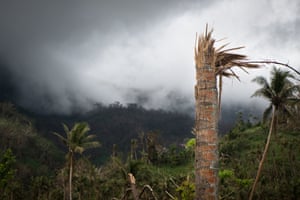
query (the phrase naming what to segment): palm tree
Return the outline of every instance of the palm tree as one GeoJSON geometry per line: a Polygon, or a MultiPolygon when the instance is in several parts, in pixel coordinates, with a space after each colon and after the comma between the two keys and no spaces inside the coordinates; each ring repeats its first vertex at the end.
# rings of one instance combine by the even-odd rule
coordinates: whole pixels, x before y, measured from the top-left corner
{"type": "MultiPolygon", "coordinates": [[[[299,91],[299,85],[295,85],[290,79],[294,79],[294,76],[288,71],[283,71],[277,68],[273,68],[271,72],[271,79],[269,84],[265,77],[259,76],[252,80],[262,86],[262,88],[258,89],[252,96],[262,97],[269,101],[269,105],[267,109],[263,112],[263,122],[266,122],[269,117],[272,113],[272,107],[275,107],[276,111],[280,112],[281,116],[285,116],[289,117],[293,115],[290,107],[300,99],[295,95],[299,94],[296,92],[299,91]]],[[[274,130],[276,130],[279,120],[279,116],[275,115],[274,130]]]]}
{"type": "Polygon", "coordinates": [[[216,49],[214,48],[215,40],[211,38],[212,30],[208,33],[206,25],[206,33],[196,39],[195,50],[196,78],[195,94],[196,106],[195,127],[194,131],[196,136],[195,159],[196,196],[195,200],[210,199],[218,199],[218,170],[217,166],[218,160],[218,135],[217,126],[219,115],[221,102],[222,82],[222,77],[234,77],[239,79],[238,75],[231,69],[235,66],[242,69],[247,68],[256,68],[258,65],[246,62],[246,55],[230,53],[234,50],[240,49],[241,47],[226,49],[225,50],[226,44],[216,49]],[[219,88],[217,88],[217,76],[219,76],[219,88]]]}
{"type": "Polygon", "coordinates": [[[86,149],[99,147],[100,145],[99,141],[94,141],[95,135],[87,135],[87,132],[91,130],[88,124],[84,122],[79,122],[81,123],[75,123],[75,124],[71,130],[69,129],[67,125],[63,124],[63,127],[67,137],[65,137],[57,133],[53,133],[58,137],[59,137],[68,148],[68,152],[67,156],[69,171],[69,200],[72,200],[72,180],[73,174],[74,154],[77,153],[82,154],[86,149]]]}
{"type": "Polygon", "coordinates": [[[262,87],[255,92],[252,96],[257,96],[262,97],[268,100],[270,104],[268,108],[264,112],[263,116],[263,120],[266,121],[268,117],[272,114],[271,122],[266,144],[264,150],[257,172],[255,180],[253,184],[249,199],[250,200],[253,198],[254,192],[260,176],[263,164],[264,163],[269,146],[273,129],[275,133],[278,125],[279,114],[288,116],[292,116],[292,112],[291,108],[294,103],[298,101],[299,103],[299,97],[296,96],[299,94],[300,89],[299,85],[295,85],[289,78],[295,78],[287,71],[283,71],[274,67],[271,73],[271,79],[269,84],[265,77],[259,76],[252,80],[257,83],[262,86],[262,87]]]}

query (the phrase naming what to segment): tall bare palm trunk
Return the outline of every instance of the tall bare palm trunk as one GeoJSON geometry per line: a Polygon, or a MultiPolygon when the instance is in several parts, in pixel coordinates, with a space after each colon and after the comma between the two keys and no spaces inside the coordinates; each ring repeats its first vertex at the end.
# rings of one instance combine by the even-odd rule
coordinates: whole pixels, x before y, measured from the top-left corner
{"type": "Polygon", "coordinates": [[[73,168],[73,153],[71,150],[70,155],[70,159],[69,174],[69,200],[72,200],[72,184],[73,168]]]}
{"type": "Polygon", "coordinates": [[[195,130],[196,140],[195,159],[196,195],[195,200],[213,200],[218,199],[218,171],[217,167],[218,155],[217,147],[218,141],[217,130],[218,112],[217,91],[215,69],[215,58],[213,44],[206,32],[204,37],[199,38],[198,45],[195,52],[196,70],[196,78],[197,82],[195,88],[196,112],[195,130]]]}
{"type": "Polygon", "coordinates": [[[227,49],[223,49],[227,46],[225,45],[215,49],[214,45],[215,41],[211,36],[212,30],[208,32],[207,25],[205,34],[197,38],[195,48],[196,78],[197,82],[195,88],[196,110],[195,132],[196,136],[195,161],[196,177],[196,200],[209,200],[218,199],[218,170],[217,166],[218,162],[218,131],[217,127],[219,116],[221,102],[222,82],[222,76],[227,77],[233,77],[239,80],[239,76],[230,68],[236,66],[244,70],[244,68],[256,68],[260,66],[245,61],[247,57],[244,55],[232,53],[232,51],[243,48],[241,47],[227,49]],[[218,75],[220,79],[219,92],[219,99],[216,83],[216,78],[218,75]]]}
{"type": "Polygon", "coordinates": [[[269,131],[267,140],[265,146],[263,154],[260,162],[259,165],[256,176],[255,180],[253,184],[249,198],[249,200],[252,200],[253,198],[254,192],[260,176],[262,170],[263,164],[266,158],[267,152],[268,151],[270,142],[273,129],[275,125],[275,119],[277,116],[277,110],[273,105],[272,112],[272,117],[269,131]]]}

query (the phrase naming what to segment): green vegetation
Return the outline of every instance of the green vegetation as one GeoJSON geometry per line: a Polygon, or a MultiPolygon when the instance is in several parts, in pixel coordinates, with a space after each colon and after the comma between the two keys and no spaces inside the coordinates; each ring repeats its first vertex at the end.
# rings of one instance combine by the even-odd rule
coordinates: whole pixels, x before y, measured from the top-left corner
{"type": "MultiPolygon", "coordinates": [[[[85,151],[81,154],[74,155],[72,178],[72,198],[92,200],[97,199],[122,199],[126,194],[129,200],[134,198],[128,177],[129,172],[135,177],[137,194],[141,194],[140,199],[179,200],[193,200],[195,193],[194,176],[194,154],[195,138],[188,138],[173,142],[163,143],[162,136],[159,130],[141,132],[128,141],[128,151],[123,150],[117,140],[109,157],[102,165],[94,161],[94,156],[102,155],[102,147],[85,151]]],[[[67,137],[75,130],[82,130],[75,133],[85,132],[84,136],[88,136],[86,123],[78,124],[69,128],[65,126],[67,136],[60,137],[68,146],[62,146],[62,142],[54,135],[49,133],[53,138],[46,138],[36,130],[34,121],[19,113],[13,105],[8,103],[0,103],[0,132],[1,136],[0,167],[0,199],[29,200],[33,199],[44,200],[69,199],[69,181],[70,169],[68,159],[60,148],[69,153],[69,146],[74,147],[73,152],[79,145],[72,146],[67,137]],[[76,127],[81,124],[82,128],[76,127]]],[[[258,164],[262,154],[268,131],[268,125],[259,123],[253,124],[239,113],[235,127],[227,134],[220,139],[220,169],[219,173],[220,187],[219,193],[220,199],[247,199],[256,174],[258,164]]],[[[254,199],[297,199],[300,194],[300,145],[299,128],[297,123],[287,123],[279,121],[277,135],[272,137],[269,149],[263,169],[254,194],[254,199]]],[[[97,141],[94,137],[89,141],[97,141]]],[[[298,112],[294,117],[300,117],[298,112]]]]}
{"type": "Polygon", "coordinates": [[[272,118],[269,127],[269,131],[268,136],[261,159],[259,165],[254,183],[248,200],[252,200],[256,186],[260,177],[262,169],[269,147],[273,130],[276,134],[279,121],[287,123],[288,119],[292,117],[292,112],[295,108],[300,99],[296,96],[299,95],[300,89],[299,85],[294,84],[290,79],[294,77],[287,71],[283,71],[274,67],[271,73],[271,79],[269,84],[264,77],[260,76],[253,80],[262,86],[262,87],[255,92],[253,96],[260,96],[266,99],[270,102],[270,106],[265,110],[263,118],[265,122],[272,110],[272,118]]]}
{"type": "MultiPolygon", "coordinates": [[[[220,170],[219,174],[220,180],[220,199],[247,199],[249,195],[256,173],[258,164],[261,158],[264,149],[264,145],[268,134],[268,129],[263,125],[256,125],[250,126],[243,122],[237,124],[236,128],[230,131],[227,135],[223,137],[220,143],[220,170]]],[[[272,137],[262,172],[254,194],[254,199],[297,199],[300,194],[300,173],[298,169],[300,166],[300,148],[299,144],[300,140],[300,132],[282,128],[278,132],[277,137],[272,137]]]]}
{"type": "Polygon", "coordinates": [[[67,164],[69,171],[69,188],[68,186],[69,194],[69,200],[72,200],[72,181],[73,175],[74,159],[75,153],[77,153],[82,154],[86,149],[93,148],[100,146],[100,143],[97,141],[92,141],[95,137],[95,135],[87,135],[87,133],[90,129],[89,125],[86,123],[82,122],[80,123],[76,123],[71,130],[69,129],[67,125],[63,124],[64,129],[67,136],[66,138],[61,135],[57,133],[53,133],[61,139],[68,148],[67,159],[67,164]]]}
{"type": "Polygon", "coordinates": [[[1,153],[0,156],[0,197],[3,198],[8,196],[8,192],[7,192],[9,185],[13,179],[15,175],[15,171],[13,167],[13,166],[15,162],[15,158],[13,154],[12,153],[11,149],[7,149],[7,150],[1,153]]]}
{"type": "MultiPolygon", "coordinates": [[[[101,155],[101,148],[96,154],[94,150],[84,151],[90,147],[98,146],[98,143],[94,143],[94,136],[86,134],[89,129],[86,123],[77,123],[70,129],[64,124],[66,137],[59,134],[54,134],[65,143],[67,147],[60,147],[61,143],[57,138],[48,135],[47,139],[35,129],[33,120],[18,112],[16,108],[10,103],[0,103],[0,115],[1,153],[0,157],[1,187],[1,199],[41,199],[99,199],[122,198],[128,188],[128,173],[132,173],[136,177],[137,190],[142,193],[141,198],[148,199],[152,194],[150,188],[153,189],[153,194],[160,198],[168,199],[172,196],[186,196],[185,187],[191,189],[188,183],[192,184],[193,176],[193,165],[192,161],[193,153],[191,145],[187,147],[176,143],[165,146],[161,141],[160,131],[152,131],[142,132],[128,144],[130,151],[123,151],[123,147],[118,150],[119,142],[115,147],[109,159],[103,164],[97,165],[91,162],[90,155],[101,155]],[[64,165],[64,153],[58,148],[67,149],[66,163],[64,165]],[[74,163],[71,173],[71,167],[70,163],[74,163]],[[69,196],[71,190],[73,197],[69,196]],[[83,155],[75,155],[76,152],[83,155]],[[72,190],[68,187],[72,184],[72,190]],[[55,146],[51,141],[56,142],[55,146]],[[70,152],[74,153],[70,157],[70,152]]],[[[121,112],[134,109],[138,112],[142,111],[135,108],[126,108],[120,106],[111,108],[123,118],[121,112]]],[[[154,117],[158,112],[162,116],[168,116],[161,111],[157,112],[151,111],[154,117]]],[[[174,119],[180,120],[180,115],[173,115],[174,119]]],[[[169,126],[168,123],[162,123],[169,126]]]]}

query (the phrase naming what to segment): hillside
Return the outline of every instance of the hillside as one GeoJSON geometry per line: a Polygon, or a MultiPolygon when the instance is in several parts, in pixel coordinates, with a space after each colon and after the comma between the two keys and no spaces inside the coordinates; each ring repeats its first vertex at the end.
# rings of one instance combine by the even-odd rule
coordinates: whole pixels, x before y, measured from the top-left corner
{"type": "MultiPolygon", "coordinates": [[[[221,139],[220,144],[220,191],[221,199],[247,199],[253,182],[264,147],[268,132],[268,128],[260,125],[252,126],[246,123],[240,121],[234,129],[221,139]]],[[[284,126],[271,138],[271,144],[267,155],[267,159],[264,164],[259,183],[256,190],[254,199],[299,199],[300,193],[300,171],[298,170],[300,167],[300,132],[295,130],[289,129],[284,126]]]]}
{"type": "MultiPolygon", "coordinates": [[[[194,124],[194,120],[193,113],[183,113],[174,111],[156,110],[152,109],[148,110],[136,104],[123,105],[118,103],[115,103],[108,106],[96,105],[92,111],[85,113],[81,113],[79,112],[68,115],[56,114],[57,115],[33,113],[26,111],[22,111],[27,115],[34,119],[37,130],[45,137],[58,144],[61,148],[63,146],[52,133],[53,131],[63,133],[62,123],[65,123],[71,126],[76,122],[83,121],[90,123],[92,133],[97,135],[97,137],[102,144],[101,152],[91,151],[92,155],[91,159],[97,163],[102,163],[112,152],[113,145],[116,145],[118,151],[125,153],[130,151],[130,144],[132,139],[139,139],[141,136],[151,132],[156,134],[159,141],[158,142],[165,146],[172,144],[178,144],[183,143],[185,139],[193,137],[191,132],[194,124]]],[[[223,135],[233,127],[236,120],[239,115],[243,115],[246,118],[252,120],[258,120],[251,116],[258,115],[259,109],[245,107],[240,105],[231,106],[223,105],[221,120],[219,124],[220,135],[223,135]]]]}
{"type": "Polygon", "coordinates": [[[166,145],[183,143],[184,139],[193,137],[191,130],[194,122],[192,117],[185,114],[160,110],[147,110],[136,105],[126,106],[119,104],[113,104],[107,107],[99,106],[89,113],[66,115],[51,115],[29,114],[34,120],[38,131],[45,137],[55,142],[58,146],[63,147],[61,143],[52,133],[54,131],[60,133],[64,132],[61,124],[64,123],[71,126],[76,122],[83,121],[88,122],[91,128],[91,133],[95,134],[102,145],[101,150],[92,150],[87,153],[91,155],[91,160],[95,161],[95,163],[101,163],[111,155],[114,143],[116,145],[117,151],[122,152],[126,155],[130,149],[130,144],[132,139],[139,139],[142,134],[155,133],[160,143],[166,145]]]}
{"type": "MultiPolygon", "coordinates": [[[[52,130],[56,130],[63,134],[61,123],[71,124],[76,121],[88,121],[92,127],[92,132],[97,132],[97,137],[104,146],[90,151],[82,156],[77,155],[74,179],[74,193],[75,199],[82,198],[89,199],[114,197],[121,198],[127,187],[127,173],[134,174],[139,190],[145,185],[150,185],[159,199],[168,199],[172,197],[180,199],[193,199],[194,189],[193,146],[192,140],[185,140],[193,137],[188,130],[192,127],[193,119],[186,115],[158,110],[146,110],[138,106],[128,107],[113,105],[109,107],[100,107],[92,112],[83,115],[65,116],[41,116],[37,117],[32,114],[28,116],[19,113],[13,105],[8,103],[0,103],[0,132],[1,136],[0,169],[1,199],[8,199],[12,196],[16,199],[34,199],[37,195],[39,199],[62,199],[67,180],[65,155],[67,151],[63,143],[51,134],[52,130]],[[112,144],[117,144],[117,149],[112,153],[112,144]],[[140,140],[141,130],[145,133],[142,138],[143,144],[140,140]],[[99,134],[97,130],[103,130],[99,134]]],[[[264,125],[255,123],[239,114],[233,129],[220,139],[220,199],[246,199],[253,181],[262,152],[267,135],[268,128],[264,125]]],[[[300,164],[299,130],[286,127],[282,124],[277,134],[273,136],[267,159],[255,195],[255,199],[297,199],[300,195],[300,176],[299,172],[300,164]]]]}

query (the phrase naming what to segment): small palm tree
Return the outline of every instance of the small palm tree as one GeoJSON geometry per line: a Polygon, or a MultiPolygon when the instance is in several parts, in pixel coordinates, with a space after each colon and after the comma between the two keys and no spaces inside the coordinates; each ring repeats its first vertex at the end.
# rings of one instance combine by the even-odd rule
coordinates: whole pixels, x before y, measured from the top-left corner
{"type": "Polygon", "coordinates": [[[262,156],[254,183],[249,197],[249,200],[253,198],[254,193],[262,168],[269,146],[272,132],[277,129],[278,124],[279,114],[287,116],[292,116],[292,111],[291,109],[295,102],[299,102],[299,97],[296,96],[299,94],[300,89],[299,85],[296,85],[289,79],[294,78],[288,71],[283,71],[274,67],[271,73],[271,79],[269,84],[265,77],[259,76],[252,80],[257,83],[262,86],[262,87],[255,92],[252,96],[258,96],[267,99],[270,103],[269,107],[265,110],[263,115],[263,119],[265,122],[272,113],[271,122],[267,140],[264,151],[262,156]]]}
{"type": "MultiPolygon", "coordinates": [[[[299,100],[296,95],[299,90],[299,85],[295,85],[290,79],[292,79],[295,77],[287,71],[283,71],[277,68],[273,68],[271,75],[271,79],[269,84],[265,77],[259,76],[252,80],[262,86],[262,88],[258,89],[252,96],[262,97],[269,101],[269,107],[264,111],[263,118],[264,123],[269,118],[272,113],[272,107],[275,107],[276,111],[280,112],[281,115],[285,115],[290,116],[292,115],[291,105],[299,100]]],[[[275,129],[278,124],[278,116],[275,116],[275,125],[274,123],[275,129]]]]}
{"type": "Polygon", "coordinates": [[[80,122],[82,123],[75,123],[75,124],[71,130],[69,129],[67,125],[63,124],[63,127],[67,137],[65,137],[59,134],[54,132],[54,134],[62,140],[64,144],[68,147],[68,151],[67,158],[69,169],[69,200],[72,200],[72,185],[74,154],[77,153],[82,154],[86,149],[99,147],[100,145],[99,141],[94,141],[95,135],[87,135],[88,131],[90,131],[90,128],[88,124],[84,122],[80,122]]]}

